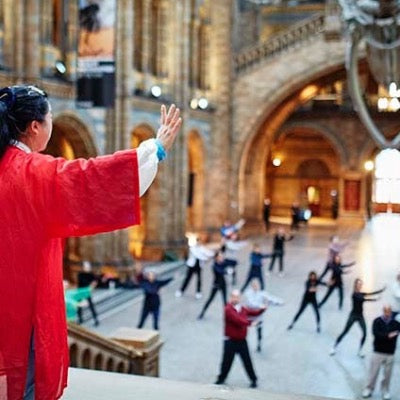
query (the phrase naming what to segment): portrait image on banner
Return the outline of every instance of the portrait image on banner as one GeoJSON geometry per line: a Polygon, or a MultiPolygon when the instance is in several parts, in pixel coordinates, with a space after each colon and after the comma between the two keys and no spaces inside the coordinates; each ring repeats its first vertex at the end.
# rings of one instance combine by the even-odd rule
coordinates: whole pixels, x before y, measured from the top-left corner
{"type": "Polygon", "coordinates": [[[103,107],[112,106],[114,101],[115,61],[114,57],[115,39],[116,0],[79,0],[79,24],[78,61],[78,81],[77,85],[78,99],[78,105],[85,107],[93,107],[98,106],[103,107]]]}

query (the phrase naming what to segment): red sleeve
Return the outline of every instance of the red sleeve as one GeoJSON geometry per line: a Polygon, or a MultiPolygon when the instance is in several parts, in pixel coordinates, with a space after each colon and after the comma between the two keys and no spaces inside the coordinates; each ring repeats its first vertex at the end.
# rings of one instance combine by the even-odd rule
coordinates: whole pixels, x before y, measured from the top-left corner
{"type": "Polygon", "coordinates": [[[247,315],[252,316],[257,316],[261,314],[266,310],[264,309],[254,309],[244,308],[247,314],[247,315]]]}
{"type": "Polygon", "coordinates": [[[67,161],[61,158],[39,155],[32,158],[30,167],[41,170],[35,172],[35,192],[42,197],[42,204],[44,205],[49,235],[55,237],[81,236],[120,229],[140,223],[139,184],[137,155],[135,150],[126,150],[110,155],[93,158],[88,160],[82,159],[67,161]]]}
{"type": "Polygon", "coordinates": [[[251,325],[251,323],[245,316],[241,315],[237,312],[231,307],[227,306],[225,310],[225,314],[226,322],[228,322],[234,325],[242,327],[243,326],[247,326],[251,325]]]}

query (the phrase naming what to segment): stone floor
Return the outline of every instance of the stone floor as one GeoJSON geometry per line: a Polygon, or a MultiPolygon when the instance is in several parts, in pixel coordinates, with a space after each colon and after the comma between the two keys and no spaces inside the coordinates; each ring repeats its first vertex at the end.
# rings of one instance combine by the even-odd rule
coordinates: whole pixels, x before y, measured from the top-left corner
{"type": "Polygon", "coordinates": [[[180,382],[158,378],[152,378],[139,376],[78,369],[71,368],[69,372],[69,385],[62,399],[65,400],[75,400],[79,399],[90,400],[125,400],[129,399],[148,400],[330,400],[325,397],[283,395],[272,393],[267,393],[259,390],[247,389],[235,387],[220,386],[209,384],[202,384],[187,382],[180,382]]]}
{"type": "MultiPolygon", "coordinates": [[[[394,302],[390,287],[396,274],[400,269],[400,216],[382,215],[376,217],[361,231],[350,228],[315,226],[303,227],[293,240],[287,244],[286,265],[286,276],[280,279],[276,273],[267,278],[267,290],[285,300],[284,306],[270,306],[265,316],[265,333],[262,353],[255,353],[255,332],[250,330],[248,338],[261,390],[285,394],[301,394],[346,399],[358,399],[364,384],[372,346],[371,321],[380,314],[383,302],[394,302]],[[306,310],[292,331],[288,332],[287,327],[297,310],[303,294],[305,278],[310,270],[322,271],[326,260],[328,240],[333,233],[338,233],[341,238],[350,240],[350,244],[344,253],[344,262],[356,260],[357,264],[345,278],[345,301],[343,310],[339,312],[337,293],[333,294],[321,310],[322,332],[316,334],[314,313],[311,309],[306,310]],[[350,307],[351,286],[356,277],[361,277],[365,283],[364,290],[372,290],[389,285],[380,302],[365,304],[365,314],[368,324],[368,336],[365,348],[367,356],[364,360],[356,356],[361,331],[355,325],[345,338],[334,357],[329,356],[329,351],[336,337],[344,327],[350,307]]],[[[167,379],[208,384],[215,380],[220,365],[222,349],[222,302],[220,296],[216,297],[202,322],[196,319],[206,298],[196,301],[192,282],[183,298],[175,298],[174,293],[181,283],[184,272],[184,268],[175,273],[175,280],[162,291],[161,335],[165,343],[161,355],[161,377],[167,379]]],[[[128,303],[103,319],[96,331],[109,336],[119,326],[136,326],[139,317],[141,298],[128,303]]],[[[240,362],[236,360],[227,381],[228,387],[247,387],[248,381],[240,362]]],[[[400,399],[400,358],[398,350],[392,380],[393,399],[400,399]]],[[[239,263],[239,284],[246,278],[250,245],[238,254],[239,263]]],[[[249,239],[250,243],[258,240],[264,252],[270,251],[272,234],[249,239]]],[[[204,297],[208,296],[212,276],[210,267],[206,267],[204,273],[204,297]]],[[[152,327],[149,319],[145,327],[152,327]]],[[[326,289],[321,288],[319,298],[326,289]]],[[[374,398],[381,398],[378,391],[374,398]]]]}

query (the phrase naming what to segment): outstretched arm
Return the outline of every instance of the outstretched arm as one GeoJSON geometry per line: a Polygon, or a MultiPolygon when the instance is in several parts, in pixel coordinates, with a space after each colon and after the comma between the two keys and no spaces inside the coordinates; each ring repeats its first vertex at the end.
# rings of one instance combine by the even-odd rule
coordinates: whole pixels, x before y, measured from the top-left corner
{"type": "Polygon", "coordinates": [[[160,127],[155,138],[147,140],[141,143],[137,149],[139,174],[139,179],[140,197],[144,194],[155,178],[157,171],[158,162],[166,158],[166,152],[170,150],[178,132],[182,122],[181,118],[179,117],[180,111],[173,103],[167,114],[165,105],[161,105],[161,112],[160,127]]]}

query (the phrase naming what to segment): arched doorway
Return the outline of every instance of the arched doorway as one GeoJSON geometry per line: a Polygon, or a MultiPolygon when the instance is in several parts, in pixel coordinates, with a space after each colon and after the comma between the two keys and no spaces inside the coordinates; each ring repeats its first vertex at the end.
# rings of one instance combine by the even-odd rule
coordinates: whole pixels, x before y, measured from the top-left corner
{"type": "MultiPolygon", "coordinates": [[[[86,158],[95,157],[97,153],[93,138],[86,125],[79,120],[75,115],[69,114],[63,114],[56,117],[53,121],[53,130],[51,138],[44,152],[55,157],[62,157],[68,160],[79,158],[86,158]]],[[[81,242],[80,238],[69,238],[65,241],[64,254],[64,279],[72,280],[72,274],[71,267],[80,263],[82,259],[81,248],[81,242]]]]}
{"type": "Polygon", "coordinates": [[[329,140],[325,138],[323,134],[309,128],[298,126],[287,131],[279,132],[277,140],[272,145],[267,159],[265,171],[265,197],[271,198],[271,211],[273,215],[282,216],[289,216],[292,203],[298,202],[301,208],[307,208],[311,210],[313,216],[333,218],[337,217],[340,162],[334,147],[329,140]]]}
{"type": "Polygon", "coordinates": [[[188,181],[187,213],[186,230],[189,231],[199,231],[203,226],[204,193],[204,152],[203,143],[200,134],[196,131],[191,131],[188,136],[188,174],[189,172],[188,181]]]}
{"type": "MultiPolygon", "coordinates": [[[[142,258],[144,243],[147,235],[148,223],[147,217],[148,213],[148,206],[151,202],[149,200],[153,193],[156,183],[155,181],[145,194],[140,198],[141,220],[141,224],[129,228],[129,253],[135,258],[142,258]]],[[[155,133],[149,125],[143,124],[134,128],[131,134],[131,148],[137,148],[141,142],[150,138],[154,137],[155,133]]]]}

